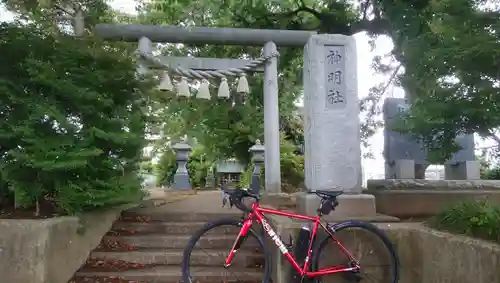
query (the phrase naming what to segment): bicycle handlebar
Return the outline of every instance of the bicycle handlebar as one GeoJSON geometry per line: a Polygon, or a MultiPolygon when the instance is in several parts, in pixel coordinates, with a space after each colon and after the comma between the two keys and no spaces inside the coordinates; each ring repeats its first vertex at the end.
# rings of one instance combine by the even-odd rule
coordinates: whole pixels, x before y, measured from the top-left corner
{"type": "Polygon", "coordinates": [[[235,189],[231,190],[226,188],[222,185],[221,184],[221,189],[225,194],[229,195],[230,204],[235,206],[239,209],[245,212],[251,213],[252,209],[243,203],[242,201],[245,197],[249,197],[253,198],[257,201],[261,200],[260,199],[258,195],[248,191],[249,190],[235,189]]]}

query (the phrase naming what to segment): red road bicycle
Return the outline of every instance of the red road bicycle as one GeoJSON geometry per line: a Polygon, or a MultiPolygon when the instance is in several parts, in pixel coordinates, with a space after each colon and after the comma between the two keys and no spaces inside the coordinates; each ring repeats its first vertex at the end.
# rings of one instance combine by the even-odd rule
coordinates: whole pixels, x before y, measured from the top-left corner
{"type": "Polygon", "coordinates": [[[192,280],[190,265],[191,254],[195,246],[202,236],[216,227],[227,226],[237,227],[239,232],[224,260],[222,265],[227,269],[232,264],[238,252],[249,237],[253,237],[264,252],[263,275],[260,283],[267,283],[271,281],[271,254],[263,238],[264,230],[291,265],[303,283],[305,279],[316,282],[322,282],[321,278],[326,275],[336,274],[341,275],[345,282],[360,282],[364,279],[371,279],[363,276],[363,266],[357,258],[342,244],[337,235],[341,231],[352,228],[360,229],[364,232],[368,232],[376,236],[381,242],[388,255],[389,269],[383,272],[384,277],[380,282],[389,283],[397,283],[399,278],[399,260],[392,244],[385,233],[376,226],[370,223],[352,220],[334,224],[329,224],[323,221],[321,217],[330,213],[338,206],[337,198],[343,191],[310,191],[321,198],[317,216],[302,215],[259,206],[260,197],[250,191],[238,189],[230,190],[222,187],[224,205],[229,197],[230,206],[235,206],[244,212],[242,219],[224,218],[208,223],[201,229],[193,235],[185,249],[182,265],[183,283],[196,283],[200,280],[192,280]],[[305,258],[296,259],[271,226],[266,218],[265,214],[270,214],[308,221],[312,222],[308,247],[305,258]],[[319,267],[319,256],[328,243],[333,243],[343,256],[345,263],[327,267],[319,267]],[[261,235],[257,234],[254,228],[254,221],[263,227],[261,235]],[[251,198],[256,201],[249,207],[242,201],[246,198],[251,198]],[[321,236],[318,232],[320,226],[324,231],[321,236]],[[298,264],[300,259],[303,265],[298,264]]]}

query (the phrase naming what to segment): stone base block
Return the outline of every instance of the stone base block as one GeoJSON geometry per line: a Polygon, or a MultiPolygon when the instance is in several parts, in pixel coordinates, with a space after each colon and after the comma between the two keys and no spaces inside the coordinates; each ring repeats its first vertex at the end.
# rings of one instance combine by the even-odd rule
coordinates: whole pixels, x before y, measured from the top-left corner
{"type": "Polygon", "coordinates": [[[415,177],[415,164],[414,160],[405,159],[403,160],[395,160],[394,162],[388,163],[386,161],[385,170],[385,174],[386,178],[405,179],[414,179],[415,177]]]}
{"type": "Polygon", "coordinates": [[[481,166],[479,161],[466,161],[455,164],[451,165],[445,165],[445,180],[480,180],[480,168],[481,166]]]}
{"type": "MultiPolygon", "coordinates": [[[[376,216],[376,207],[375,198],[373,195],[363,194],[342,194],[338,198],[339,205],[336,210],[328,215],[323,216],[323,219],[327,221],[337,221],[357,218],[364,219],[376,216]]],[[[299,214],[316,215],[321,199],[317,195],[305,193],[297,196],[297,200],[296,209],[299,214]]]]}
{"type": "Polygon", "coordinates": [[[0,271],[2,282],[23,283],[66,283],[73,275],[86,261],[90,253],[101,241],[102,237],[106,234],[124,210],[132,209],[136,205],[123,205],[114,208],[84,213],[78,217],[72,216],[67,216],[36,220],[16,219],[0,219],[0,271]]]}

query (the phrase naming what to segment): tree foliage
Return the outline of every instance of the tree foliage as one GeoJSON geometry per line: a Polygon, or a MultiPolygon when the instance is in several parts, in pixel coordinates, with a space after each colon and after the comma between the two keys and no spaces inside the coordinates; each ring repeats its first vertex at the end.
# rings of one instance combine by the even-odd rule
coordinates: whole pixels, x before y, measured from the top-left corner
{"type": "MultiPolygon", "coordinates": [[[[373,37],[384,35],[391,37],[394,43],[394,49],[384,57],[375,57],[373,64],[375,70],[386,75],[388,80],[370,88],[369,98],[362,102],[361,109],[366,114],[361,126],[361,135],[364,145],[368,146],[368,140],[382,124],[380,120],[380,100],[391,85],[403,87],[413,103],[411,111],[403,124],[395,130],[422,138],[429,149],[431,161],[442,161],[459,149],[453,141],[457,134],[477,132],[484,136],[490,136],[498,126],[496,95],[498,90],[499,13],[493,2],[476,0],[442,1],[369,0],[365,1],[269,1],[265,0],[236,2],[232,1],[177,1],[163,0],[152,3],[143,3],[140,8],[140,21],[144,23],[181,25],[186,26],[229,26],[233,27],[314,30],[320,33],[337,33],[349,35],[364,32],[373,37]],[[485,4],[490,6],[489,11],[482,8],[485,4]]],[[[222,149],[225,155],[235,153],[239,157],[249,156],[244,151],[259,133],[262,120],[260,82],[256,81],[251,83],[256,86],[248,100],[247,112],[238,109],[223,111],[218,107],[208,106],[214,110],[196,114],[203,120],[203,130],[186,127],[203,136],[199,139],[214,149],[222,149]],[[241,118],[239,126],[234,128],[236,118],[227,119],[219,116],[229,112],[229,117],[236,113],[248,113],[256,123],[241,118]]],[[[290,129],[291,125],[298,126],[293,101],[301,95],[301,51],[281,47],[280,70],[285,75],[280,78],[280,100],[288,104],[280,110],[281,130],[290,129]]],[[[186,46],[183,52],[199,56],[238,57],[257,54],[248,48],[226,47],[186,46]]],[[[290,140],[300,143],[301,137],[286,136],[290,140]]],[[[190,126],[200,124],[190,116],[190,126]]]]}
{"type": "MultiPolygon", "coordinates": [[[[163,139],[159,141],[158,146],[159,150],[163,151],[182,135],[186,134],[196,139],[203,147],[207,160],[214,162],[220,159],[231,157],[235,157],[243,163],[249,163],[251,158],[249,149],[257,139],[263,140],[264,131],[263,106],[263,77],[261,73],[248,77],[251,92],[247,97],[233,92],[231,101],[213,100],[209,101],[199,100],[180,100],[174,97],[165,97],[165,108],[158,112],[159,120],[165,121],[162,131],[163,139]]],[[[152,4],[144,4],[140,9],[139,22],[149,24],[169,24],[215,26],[231,26],[244,27],[234,16],[231,10],[236,7],[233,3],[225,2],[221,4],[211,1],[200,3],[193,1],[181,1],[174,3],[166,1],[152,4]]],[[[302,48],[280,48],[280,55],[279,65],[280,75],[279,86],[280,129],[286,136],[288,143],[292,142],[293,151],[297,151],[303,140],[302,120],[295,103],[302,94],[302,48]]],[[[260,56],[261,48],[245,46],[196,46],[184,45],[183,47],[173,46],[162,47],[162,52],[166,55],[229,58],[256,58],[260,56]]],[[[293,175],[290,171],[294,171],[296,167],[287,167],[288,175],[293,175]]],[[[289,152],[281,151],[282,158],[289,152]]],[[[167,171],[163,175],[170,176],[171,171],[167,171]]],[[[294,174],[303,175],[302,170],[294,174]]],[[[216,93],[216,88],[212,88],[212,93],[216,93]]],[[[193,94],[197,91],[192,88],[193,94]]]]}
{"type": "Polygon", "coordinates": [[[399,79],[411,95],[412,107],[400,130],[422,138],[431,151],[431,161],[442,161],[459,149],[453,141],[458,134],[477,133],[484,137],[491,137],[500,142],[494,134],[500,123],[498,114],[499,109],[500,75],[498,64],[500,56],[500,11],[494,7],[488,10],[480,9],[481,4],[494,4],[489,1],[455,0],[453,1],[431,1],[420,7],[406,6],[405,13],[408,17],[398,18],[408,27],[399,31],[397,35],[399,49],[398,56],[405,65],[406,73],[399,79]]]}
{"type": "MultiPolygon", "coordinates": [[[[371,34],[389,34],[390,26],[379,8],[380,4],[371,1],[356,3],[337,1],[265,1],[267,0],[237,2],[233,1],[177,1],[163,0],[142,3],[138,9],[139,13],[138,22],[148,24],[170,24],[186,26],[221,26],[228,27],[282,29],[315,30],[321,33],[338,33],[350,35],[366,30],[371,34]]],[[[176,107],[169,101],[168,111],[164,112],[165,117],[171,117],[175,122],[165,124],[174,124],[176,128],[172,132],[179,133],[178,129],[187,129],[203,143],[213,149],[220,149],[224,155],[233,155],[248,161],[247,149],[256,138],[261,138],[263,118],[262,107],[262,78],[251,78],[252,92],[243,105],[231,107],[210,104],[204,112],[198,111],[204,106],[189,106],[191,112],[196,111],[196,114],[179,114],[179,108],[186,112],[187,106],[176,107]],[[203,118],[203,130],[195,129],[200,123],[203,118]],[[189,120],[189,128],[178,121],[189,120]],[[232,146],[227,146],[229,140],[232,146]]],[[[297,146],[303,142],[302,134],[291,128],[299,129],[302,125],[299,114],[294,104],[302,94],[302,48],[279,48],[280,56],[280,80],[279,85],[281,130],[287,132],[287,139],[294,140],[297,146]],[[292,132],[298,136],[292,137],[292,132]]],[[[246,57],[258,57],[261,50],[249,47],[195,46],[184,46],[181,50],[177,47],[163,48],[166,54],[237,58],[246,57]]],[[[361,136],[366,146],[368,140],[382,124],[375,117],[379,112],[376,104],[387,88],[382,85],[371,88],[371,95],[375,97],[373,104],[368,101],[362,105],[362,109],[370,114],[363,124],[361,136]]],[[[377,65],[379,71],[391,72],[390,66],[382,66],[377,65]]]]}
{"type": "Polygon", "coordinates": [[[68,213],[134,200],[140,196],[140,182],[137,173],[144,143],[144,133],[146,122],[146,90],[151,87],[136,79],[134,62],[125,50],[89,37],[75,38],[31,25],[23,25],[19,23],[0,24],[0,52],[10,56],[3,56],[0,66],[0,88],[2,92],[0,99],[0,164],[1,178],[15,194],[19,204],[29,207],[45,202],[53,202],[60,211],[68,213]]]}
{"type": "MultiPolygon", "coordinates": [[[[361,109],[366,115],[361,127],[361,136],[366,147],[368,140],[382,124],[378,117],[380,101],[390,84],[404,88],[412,103],[411,111],[397,130],[421,137],[431,150],[431,161],[441,161],[458,149],[452,141],[457,134],[474,132],[500,140],[495,134],[500,122],[497,114],[499,79],[499,11],[495,1],[472,0],[419,1],[397,0],[330,1],[294,0],[273,1],[265,0],[243,1],[222,1],[158,0],[139,2],[138,15],[136,19],[107,12],[103,0],[91,5],[86,1],[80,2],[87,12],[88,31],[96,20],[189,26],[201,26],[313,30],[322,33],[337,33],[349,35],[365,32],[374,38],[380,35],[390,36],[394,43],[394,49],[384,57],[375,57],[373,64],[375,70],[386,75],[388,80],[370,88],[369,98],[362,102],[361,109]]],[[[151,100],[147,108],[157,124],[149,124],[147,130],[162,137],[155,144],[158,151],[168,152],[170,145],[181,136],[187,134],[202,144],[204,160],[214,160],[225,157],[235,157],[246,163],[251,158],[248,149],[258,139],[263,139],[263,109],[262,76],[257,74],[249,78],[252,93],[245,97],[235,94],[232,101],[219,101],[182,100],[166,96],[151,100]]],[[[295,103],[302,94],[302,48],[279,48],[280,131],[295,153],[303,140],[302,121],[295,103]]],[[[260,48],[246,46],[163,45],[159,47],[165,55],[231,58],[254,58],[260,56],[260,48]]],[[[67,2],[61,0],[54,2],[60,6],[41,7],[31,0],[3,0],[13,8],[44,24],[67,2]]],[[[281,150],[282,160],[289,154],[281,150]]]]}

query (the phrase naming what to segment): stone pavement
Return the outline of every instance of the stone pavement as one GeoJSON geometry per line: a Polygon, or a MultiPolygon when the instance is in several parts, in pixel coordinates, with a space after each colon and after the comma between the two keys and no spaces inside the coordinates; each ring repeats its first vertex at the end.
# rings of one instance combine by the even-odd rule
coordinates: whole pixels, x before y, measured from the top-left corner
{"type": "Polygon", "coordinates": [[[191,190],[183,192],[170,191],[166,192],[159,188],[149,190],[150,194],[149,198],[154,201],[160,203],[164,202],[164,205],[139,209],[138,211],[146,213],[173,213],[177,214],[188,213],[226,213],[230,214],[241,213],[238,209],[234,208],[230,209],[227,203],[226,207],[222,207],[222,196],[220,191],[193,191],[191,190]]]}

